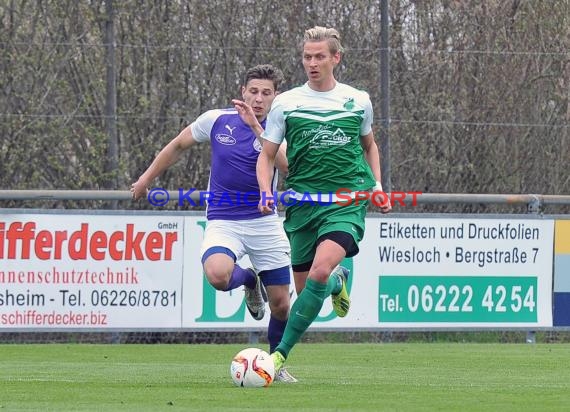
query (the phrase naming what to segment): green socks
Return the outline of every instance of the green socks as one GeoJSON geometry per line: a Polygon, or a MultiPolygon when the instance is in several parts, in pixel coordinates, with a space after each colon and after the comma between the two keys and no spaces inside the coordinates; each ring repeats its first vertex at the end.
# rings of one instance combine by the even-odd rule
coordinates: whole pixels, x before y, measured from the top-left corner
{"type": "Polygon", "coordinates": [[[317,316],[323,305],[324,299],[328,296],[327,292],[331,289],[331,285],[332,275],[327,284],[319,283],[309,278],[307,279],[305,287],[295,301],[291,308],[291,312],[281,342],[276,349],[286,357],[317,316]]]}

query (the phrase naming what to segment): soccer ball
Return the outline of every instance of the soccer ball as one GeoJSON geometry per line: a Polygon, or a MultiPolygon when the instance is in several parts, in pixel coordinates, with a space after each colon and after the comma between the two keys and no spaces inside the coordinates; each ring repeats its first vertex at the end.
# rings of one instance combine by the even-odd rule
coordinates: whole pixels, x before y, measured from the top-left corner
{"type": "Polygon", "coordinates": [[[266,352],[257,348],[247,348],[236,354],[232,360],[230,368],[230,374],[233,382],[236,386],[245,387],[267,387],[273,382],[274,376],[274,364],[270,355],[266,352]]]}

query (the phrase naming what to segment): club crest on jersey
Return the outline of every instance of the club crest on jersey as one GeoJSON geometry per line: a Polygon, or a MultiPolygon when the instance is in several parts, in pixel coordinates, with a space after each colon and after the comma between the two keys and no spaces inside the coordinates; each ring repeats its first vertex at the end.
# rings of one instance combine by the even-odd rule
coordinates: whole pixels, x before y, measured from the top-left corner
{"type": "Polygon", "coordinates": [[[343,106],[345,109],[350,111],[354,109],[355,104],[354,102],[354,98],[347,98],[347,99],[343,106]]]}
{"type": "Polygon", "coordinates": [[[253,142],[253,147],[257,152],[261,152],[262,148],[262,145],[256,137],[253,142]]]}
{"type": "Polygon", "coordinates": [[[217,134],[216,133],[215,138],[220,144],[227,145],[235,145],[236,143],[236,139],[233,137],[229,135],[225,134],[217,134]]]}

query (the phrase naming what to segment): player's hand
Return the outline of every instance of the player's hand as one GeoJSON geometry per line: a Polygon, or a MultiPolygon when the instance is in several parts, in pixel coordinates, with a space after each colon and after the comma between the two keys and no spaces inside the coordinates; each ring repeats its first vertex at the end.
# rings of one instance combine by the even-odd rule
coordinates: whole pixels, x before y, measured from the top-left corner
{"type": "Polygon", "coordinates": [[[273,198],[271,197],[266,197],[262,196],[258,205],[258,208],[262,214],[271,214],[274,212],[275,202],[273,198]]]}
{"type": "Polygon", "coordinates": [[[251,127],[255,127],[259,123],[255,114],[252,107],[243,101],[238,99],[232,99],[232,103],[242,119],[247,125],[251,127]]]}
{"type": "Polygon", "coordinates": [[[373,193],[376,192],[382,192],[384,196],[381,196],[381,202],[379,206],[380,212],[386,214],[384,213],[389,213],[392,209],[391,201],[390,200],[390,196],[386,193],[383,190],[381,183],[377,180],[376,184],[373,189],[373,193]]]}
{"type": "Polygon", "coordinates": [[[132,199],[135,200],[139,200],[147,197],[148,193],[149,190],[147,184],[143,181],[139,180],[131,185],[131,187],[130,191],[132,195],[132,199]]]}
{"type": "Polygon", "coordinates": [[[389,213],[392,209],[391,203],[389,198],[387,198],[379,207],[381,213],[389,213]]]}

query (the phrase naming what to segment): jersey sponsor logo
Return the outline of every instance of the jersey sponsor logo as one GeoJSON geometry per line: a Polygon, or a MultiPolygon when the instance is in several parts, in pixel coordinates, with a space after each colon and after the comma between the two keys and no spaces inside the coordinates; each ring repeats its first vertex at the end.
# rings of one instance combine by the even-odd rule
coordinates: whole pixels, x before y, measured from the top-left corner
{"type": "Polygon", "coordinates": [[[236,143],[236,139],[229,135],[223,134],[217,134],[216,133],[215,138],[220,144],[227,145],[235,145],[236,143]]]}
{"type": "Polygon", "coordinates": [[[347,136],[341,128],[334,129],[328,126],[321,126],[306,133],[312,135],[310,143],[310,148],[321,148],[331,146],[343,146],[350,142],[350,136],[347,136]]]}

